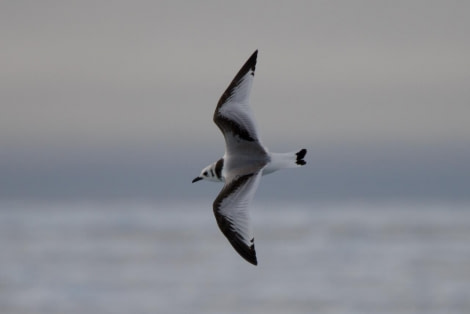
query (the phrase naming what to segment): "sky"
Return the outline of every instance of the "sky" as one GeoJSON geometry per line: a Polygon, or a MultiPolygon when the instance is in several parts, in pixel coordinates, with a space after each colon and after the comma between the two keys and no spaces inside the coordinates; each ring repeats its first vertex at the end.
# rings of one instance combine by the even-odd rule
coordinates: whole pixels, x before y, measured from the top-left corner
{"type": "Polygon", "coordinates": [[[0,163],[0,198],[122,197],[203,197],[209,191],[215,195],[219,189],[208,184],[186,185],[204,167],[223,155],[223,138],[212,120],[213,111],[220,96],[237,71],[255,49],[260,50],[251,100],[264,144],[274,151],[292,151],[306,146],[308,167],[267,177],[260,188],[261,196],[337,198],[354,197],[420,197],[453,199],[468,198],[470,187],[470,38],[470,3],[465,1],[233,1],[229,3],[214,1],[2,1],[0,5],[0,163]]]}

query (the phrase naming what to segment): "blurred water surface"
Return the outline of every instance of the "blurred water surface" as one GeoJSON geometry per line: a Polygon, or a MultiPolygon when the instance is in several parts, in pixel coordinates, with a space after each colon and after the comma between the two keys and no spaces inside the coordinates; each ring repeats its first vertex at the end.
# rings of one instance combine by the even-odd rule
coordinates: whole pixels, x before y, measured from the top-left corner
{"type": "Polygon", "coordinates": [[[282,203],[255,201],[252,212],[259,266],[254,267],[239,257],[219,231],[213,218],[210,200],[164,202],[127,200],[123,201],[65,202],[0,202],[0,312],[9,314],[34,313],[258,313],[470,313],[470,204],[442,202],[320,202],[282,203]]]}

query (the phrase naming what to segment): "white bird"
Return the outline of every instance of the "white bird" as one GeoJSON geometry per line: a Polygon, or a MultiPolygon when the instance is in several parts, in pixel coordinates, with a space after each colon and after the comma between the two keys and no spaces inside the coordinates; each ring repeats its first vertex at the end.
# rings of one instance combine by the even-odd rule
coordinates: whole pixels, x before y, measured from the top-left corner
{"type": "Polygon", "coordinates": [[[213,118],[215,123],[223,133],[225,140],[225,153],[222,158],[203,169],[198,177],[194,178],[193,183],[203,179],[211,181],[224,182],[224,186],[213,203],[213,208],[216,220],[220,229],[237,252],[250,263],[257,265],[257,261],[253,235],[248,208],[259,184],[261,176],[271,173],[280,169],[299,167],[306,164],[304,158],[307,152],[306,148],[292,153],[272,153],[262,144],[258,133],[254,117],[249,104],[249,98],[254,77],[258,51],[256,50],[241,68],[221,97],[217,105],[213,118]]]}

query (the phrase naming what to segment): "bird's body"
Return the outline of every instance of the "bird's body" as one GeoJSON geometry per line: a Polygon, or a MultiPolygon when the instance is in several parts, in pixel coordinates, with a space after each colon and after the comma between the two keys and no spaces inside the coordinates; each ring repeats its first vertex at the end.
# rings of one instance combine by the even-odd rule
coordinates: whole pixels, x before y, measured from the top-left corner
{"type": "Polygon", "coordinates": [[[261,143],[254,118],[249,105],[249,97],[253,81],[257,56],[256,50],[237,74],[218,102],[214,115],[214,121],[223,133],[226,143],[224,156],[202,170],[200,176],[196,177],[193,182],[205,179],[210,181],[223,182],[224,186],[214,202],[213,209],[218,225],[221,230],[238,253],[249,262],[256,265],[257,261],[254,245],[254,239],[249,216],[248,207],[255,193],[260,181],[261,176],[271,173],[280,169],[298,167],[307,164],[304,160],[306,149],[289,153],[272,153],[261,143]]]}

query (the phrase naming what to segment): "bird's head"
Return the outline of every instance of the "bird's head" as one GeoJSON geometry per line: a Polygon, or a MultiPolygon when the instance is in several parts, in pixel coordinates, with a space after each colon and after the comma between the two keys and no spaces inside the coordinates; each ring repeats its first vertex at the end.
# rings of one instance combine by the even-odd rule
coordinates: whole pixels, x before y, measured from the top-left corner
{"type": "Polygon", "coordinates": [[[216,163],[214,163],[206,167],[201,171],[200,175],[192,180],[192,183],[194,183],[201,180],[205,180],[217,182],[223,181],[217,177],[215,167],[216,167],[216,163]]]}

